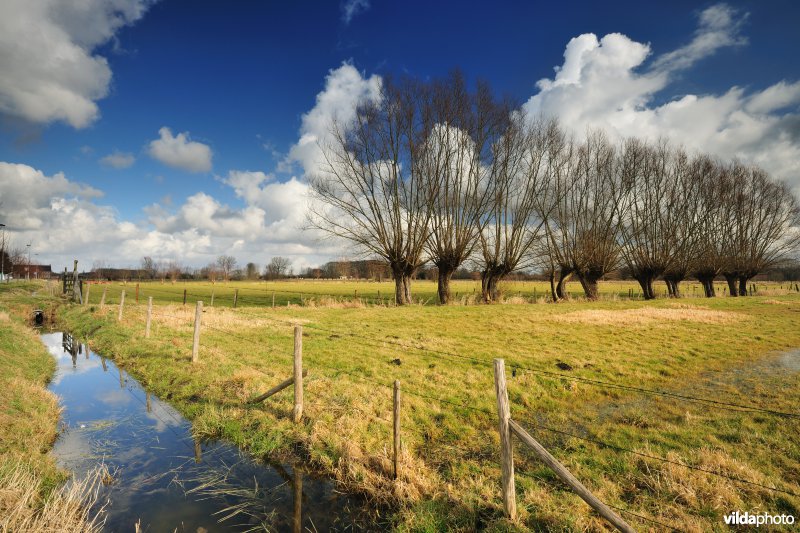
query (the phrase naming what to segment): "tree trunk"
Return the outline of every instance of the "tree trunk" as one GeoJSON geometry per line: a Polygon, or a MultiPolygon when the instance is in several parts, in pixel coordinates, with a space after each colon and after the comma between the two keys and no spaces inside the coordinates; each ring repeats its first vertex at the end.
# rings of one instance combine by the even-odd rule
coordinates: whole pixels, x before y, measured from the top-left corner
{"type": "Polygon", "coordinates": [[[644,299],[647,300],[655,299],[655,295],[653,287],[653,276],[649,274],[640,274],[636,278],[642,289],[644,299]]]}
{"type": "Polygon", "coordinates": [[[698,274],[696,277],[701,284],[703,288],[705,297],[710,298],[716,296],[715,291],[714,284],[714,280],[715,276],[707,274],[698,274]]]}
{"type": "Polygon", "coordinates": [[[737,278],[739,277],[734,274],[723,274],[725,278],[728,285],[729,292],[731,297],[737,297],[738,295],[737,278]]]}
{"type": "Polygon", "coordinates": [[[403,265],[392,266],[392,275],[395,282],[395,302],[397,306],[411,304],[411,275],[413,271],[409,272],[409,269],[401,267],[403,265]]]}
{"type": "Polygon", "coordinates": [[[599,276],[591,275],[581,275],[577,275],[585,293],[587,299],[593,301],[597,300],[599,296],[598,284],[599,276]]]}
{"type": "Polygon", "coordinates": [[[739,295],[742,296],[746,296],[748,295],[748,291],[747,286],[748,278],[745,276],[739,276],[738,283],[739,281],[739,295]]]}
{"type": "Polygon", "coordinates": [[[681,298],[680,288],[680,284],[681,280],[674,278],[669,278],[665,279],[668,290],[669,296],[673,298],[681,298]]]}
{"type": "Polygon", "coordinates": [[[556,287],[556,296],[558,300],[568,299],[568,295],[566,292],[566,284],[574,271],[564,268],[563,267],[560,271],[558,283],[556,287]]]}
{"type": "Polygon", "coordinates": [[[482,274],[482,296],[485,303],[490,303],[496,301],[499,297],[499,292],[498,285],[501,275],[496,272],[490,271],[484,271],[482,274]]]}
{"type": "Polygon", "coordinates": [[[454,271],[452,270],[445,270],[440,267],[438,274],[438,293],[439,303],[442,305],[447,305],[450,300],[450,281],[454,271]]]}
{"type": "Polygon", "coordinates": [[[558,300],[555,283],[555,271],[556,270],[552,269],[549,274],[549,278],[551,295],[552,301],[555,302],[558,300]]]}

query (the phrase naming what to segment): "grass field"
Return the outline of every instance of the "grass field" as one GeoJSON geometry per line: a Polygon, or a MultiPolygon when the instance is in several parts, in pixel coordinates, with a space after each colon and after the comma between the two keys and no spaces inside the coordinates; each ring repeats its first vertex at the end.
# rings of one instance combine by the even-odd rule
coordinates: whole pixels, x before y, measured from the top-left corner
{"type": "MultiPolygon", "coordinates": [[[[93,282],[89,290],[89,303],[99,304],[105,289],[107,303],[117,303],[124,289],[128,300],[135,299],[138,290],[140,301],[145,301],[149,295],[157,302],[182,302],[185,289],[188,304],[202,299],[207,306],[211,301],[212,292],[216,306],[232,306],[237,289],[239,306],[272,306],[273,298],[276,306],[295,305],[330,305],[335,300],[342,303],[356,301],[366,305],[391,305],[394,292],[394,282],[307,280],[281,280],[279,281],[223,282],[216,283],[192,281],[160,282],[93,282]]],[[[527,301],[545,301],[550,295],[549,283],[544,281],[508,281],[501,284],[502,295],[505,300],[514,301],[521,298],[527,301]]],[[[641,289],[635,281],[600,282],[601,299],[641,300],[641,289]]],[[[454,280],[451,285],[454,305],[470,305],[479,303],[481,287],[479,281],[454,280]]],[[[437,286],[434,281],[418,280],[412,284],[413,301],[419,305],[437,305],[437,286]]],[[[793,282],[757,282],[755,286],[759,295],[795,294],[793,282]]],[[[703,298],[702,287],[698,282],[683,282],[681,288],[684,298],[703,298]]],[[[583,300],[583,292],[579,283],[574,281],[567,284],[567,290],[574,300],[583,300]]],[[[666,297],[666,287],[662,284],[656,284],[656,295],[666,297]]],[[[726,289],[725,283],[716,282],[717,295],[723,296],[726,289]]]]}
{"type": "MultiPolygon", "coordinates": [[[[162,398],[169,400],[194,421],[194,432],[201,438],[226,438],[260,456],[299,456],[341,481],[343,488],[392,505],[391,523],[400,530],[602,530],[605,524],[518,443],[515,450],[519,520],[510,524],[502,515],[492,358],[506,359],[512,415],[605,502],[640,516],[624,515],[636,528],[662,530],[645,518],[688,531],[726,530],[722,516],[735,510],[800,516],[800,420],[771,411],[798,414],[800,357],[790,350],[800,347],[800,296],[778,285],[760,286],[758,297],[640,301],[626,299],[631,284],[603,284],[604,301],[530,305],[534,293],[545,295],[546,285],[529,283],[505,287],[508,304],[392,307],[310,296],[314,293],[372,298],[391,293],[391,284],[336,282],[215,284],[215,306],[209,307],[212,285],[187,283],[188,301],[205,300],[199,364],[190,364],[193,305],[181,306],[184,284],[142,284],[136,306],[132,285],[107,284],[106,303],[117,303],[120,290],[128,290],[123,322],[118,323],[116,307],[99,308],[102,285],[91,287],[89,306],[65,308],[59,315],[65,327],[89,338],[95,349],[109,356],[162,398]],[[244,401],[292,375],[292,326],[295,322],[304,324],[305,414],[302,425],[291,423],[292,393],[288,390],[255,407],[245,406],[244,401]],[[403,454],[399,481],[391,480],[391,382],[400,380],[403,393],[403,454]],[[143,339],[146,295],[156,300],[152,339],[143,339]],[[288,305],[285,297],[271,309],[271,291],[285,295],[303,292],[303,306],[288,305]],[[711,399],[718,403],[688,401],[642,392],[631,387],[711,399]],[[238,308],[231,309],[233,289],[240,288],[238,308]],[[744,412],[735,405],[756,406],[764,410],[744,412]]],[[[414,286],[415,298],[433,297],[436,284],[420,281],[414,286]]],[[[457,283],[453,292],[471,292],[474,283],[457,283]]]]}

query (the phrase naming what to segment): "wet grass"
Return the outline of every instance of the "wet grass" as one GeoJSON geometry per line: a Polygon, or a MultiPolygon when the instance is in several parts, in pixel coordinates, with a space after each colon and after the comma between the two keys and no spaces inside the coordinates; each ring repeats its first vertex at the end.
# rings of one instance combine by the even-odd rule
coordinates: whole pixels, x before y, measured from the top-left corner
{"type": "MultiPolygon", "coordinates": [[[[345,490],[357,491],[396,508],[392,523],[400,530],[424,531],[490,529],[598,530],[605,525],[521,446],[515,452],[520,519],[511,524],[502,517],[499,486],[498,446],[491,360],[505,357],[513,417],[526,427],[600,497],[615,506],[690,531],[723,530],[722,516],[734,510],[800,515],[800,490],[800,442],[798,420],[689,402],[590,383],[586,380],[653,389],[794,413],[800,405],[797,368],[780,362],[775,353],[800,346],[800,297],[772,286],[766,296],[645,302],[610,299],[598,302],[388,308],[383,306],[259,307],[205,307],[199,364],[190,364],[193,305],[157,304],[151,340],[144,339],[144,301],[126,306],[124,322],[117,324],[115,308],[98,308],[93,287],[92,305],[64,310],[60,318],[79,335],[94,331],[90,343],[192,419],[198,438],[225,438],[255,453],[275,458],[298,456],[339,480],[345,490]],[[292,322],[304,323],[305,417],[301,426],[291,423],[291,388],[256,407],[243,402],[292,375],[292,322]],[[403,456],[399,480],[391,480],[391,382],[400,379],[403,392],[403,456]],[[590,438],[644,454],[639,456],[577,438],[590,438]],[[541,424],[571,435],[534,428],[541,424]],[[668,464],[642,455],[670,459],[668,464]]],[[[646,530],[651,524],[626,516],[636,526],[646,530]]]]}

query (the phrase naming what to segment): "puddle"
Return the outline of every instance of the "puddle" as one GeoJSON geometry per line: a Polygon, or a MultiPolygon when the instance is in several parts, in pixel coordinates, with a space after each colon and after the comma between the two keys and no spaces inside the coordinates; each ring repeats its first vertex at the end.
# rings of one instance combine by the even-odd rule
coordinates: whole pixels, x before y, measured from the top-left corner
{"type": "Polygon", "coordinates": [[[111,504],[107,507],[105,531],[133,531],[137,521],[141,519],[141,531],[193,532],[263,530],[282,531],[379,530],[363,500],[336,492],[333,482],[303,472],[288,465],[269,465],[254,460],[231,445],[223,442],[194,442],[191,435],[191,423],[171,407],[143,389],[135,379],[66,333],[41,334],[42,340],[56,360],[57,370],[49,389],[58,395],[62,406],[61,433],[52,451],[59,464],[80,476],[102,461],[115,473],[114,482],[105,488],[111,504]]]}

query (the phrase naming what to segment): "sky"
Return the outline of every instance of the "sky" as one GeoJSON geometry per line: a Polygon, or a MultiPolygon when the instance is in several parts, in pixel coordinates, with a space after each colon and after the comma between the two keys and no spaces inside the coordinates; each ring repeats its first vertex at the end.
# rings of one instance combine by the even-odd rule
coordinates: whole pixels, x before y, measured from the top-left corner
{"type": "Polygon", "coordinates": [[[249,0],[0,0],[0,222],[16,248],[31,243],[34,260],[60,270],[75,258],[87,269],[96,263],[135,268],[144,256],[200,268],[223,254],[264,266],[273,255],[289,257],[297,270],[356,253],[340,243],[326,241],[305,227],[307,179],[319,162],[318,143],[326,138],[331,117],[344,117],[356,102],[376,97],[385,76],[439,79],[458,67],[471,82],[486,80],[498,95],[509,97],[531,115],[556,116],[579,137],[590,128],[604,128],[611,137],[667,138],[690,149],[756,163],[796,188],[800,187],[800,34],[800,3],[794,1],[744,2],[436,2],[364,0],[276,2],[249,0]]]}

